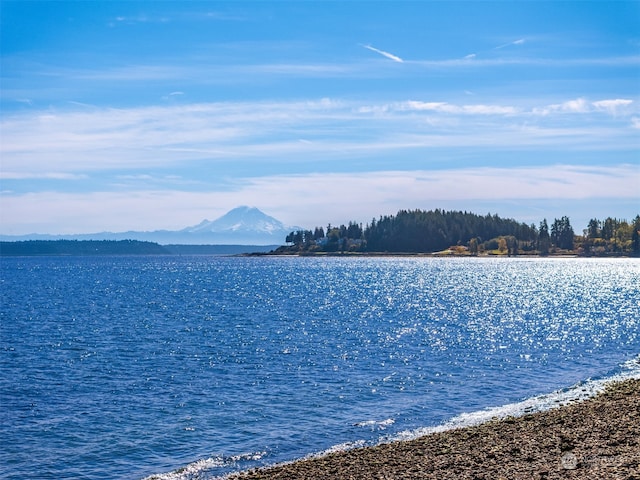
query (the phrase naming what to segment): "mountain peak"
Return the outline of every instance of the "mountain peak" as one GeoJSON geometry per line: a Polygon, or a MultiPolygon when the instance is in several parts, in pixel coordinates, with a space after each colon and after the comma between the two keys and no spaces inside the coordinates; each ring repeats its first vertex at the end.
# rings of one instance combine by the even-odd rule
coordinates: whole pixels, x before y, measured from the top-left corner
{"type": "Polygon", "coordinates": [[[226,217],[243,217],[252,216],[269,217],[265,214],[256,207],[243,206],[239,206],[234,208],[218,219],[226,217]]]}
{"type": "Polygon", "coordinates": [[[119,233],[100,233],[79,235],[61,236],[34,235],[22,237],[8,238],[12,241],[34,239],[47,239],[51,240],[63,238],[81,240],[134,240],[151,241],[163,244],[210,245],[279,245],[283,244],[287,234],[294,230],[300,230],[300,227],[286,226],[281,222],[273,217],[267,215],[255,207],[241,206],[233,209],[214,221],[204,220],[199,224],[176,231],[169,231],[163,230],[148,232],[139,232],[131,231],[119,233]]]}
{"type": "Polygon", "coordinates": [[[240,206],[231,210],[222,216],[215,220],[211,221],[206,220],[197,225],[182,230],[191,233],[242,233],[280,235],[288,229],[283,223],[273,217],[267,215],[256,207],[240,206]]]}

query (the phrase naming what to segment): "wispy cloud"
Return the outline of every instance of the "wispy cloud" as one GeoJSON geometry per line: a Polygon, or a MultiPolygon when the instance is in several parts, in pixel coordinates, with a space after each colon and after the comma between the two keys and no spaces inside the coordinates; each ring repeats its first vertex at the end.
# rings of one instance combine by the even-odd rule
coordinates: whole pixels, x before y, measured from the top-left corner
{"type": "Polygon", "coordinates": [[[372,47],[374,46],[368,45],[362,45],[362,47],[369,50],[379,54],[398,63],[403,63],[404,61],[403,59],[398,56],[395,55],[385,51],[372,47]]]}
{"type": "Polygon", "coordinates": [[[533,113],[541,115],[548,115],[552,113],[588,113],[596,111],[603,111],[615,116],[620,113],[626,108],[631,106],[634,102],[630,99],[608,99],[590,102],[583,98],[577,98],[557,104],[553,104],[542,107],[537,107],[533,109],[533,113]]]}
{"type": "Polygon", "coordinates": [[[72,111],[30,111],[2,117],[3,142],[0,146],[4,171],[17,175],[48,174],[54,164],[57,172],[80,174],[95,171],[144,169],[152,167],[175,168],[195,162],[243,162],[247,165],[270,161],[273,168],[303,156],[310,162],[322,158],[324,163],[364,155],[378,155],[382,152],[421,151],[434,148],[505,148],[550,147],[577,150],[631,150],[638,147],[640,141],[628,128],[640,114],[636,104],[631,99],[604,99],[596,101],[579,98],[541,106],[528,104],[454,103],[440,101],[414,100],[386,103],[365,103],[327,99],[296,102],[241,102],[188,104],[172,103],[165,106],[122,109],[83,108],[72,111]]]}
{"type": "Polygon", "coordinates": [[[592,104],[595,108],[599,110],[603,110],[613,115],[617,114],[620,110],[625,108],[629,106],[633,103],[633,100],[627,99],[612,99],[610,100],[604,100],[593,102],[592,104]]]}
{"type": "Polygon", "coordinates": [[[367,221],[378,214],[393,213],[402,208],[434,208],[449,205],[483,205],[487,202],[505,205],[507,201],[516,201],[532,206],[551,199],[564,205],[571,201],[582,202],[589,200],[603,201],[613,193],[626,202],[635,202],[640,174],[636,166],[623,164],[604,167],[565,165],[512,168],[467,168],[440,170],[382,171],[377,172],[282,175],[263,176],[234,181],[224,188],[198,192],[179,190],[131,190],[112,192],[65,193],[47,192],[3,196],[2,220],[4,225],[14,225],[13,234],[32,233],[32,225],[49,225],[51,232],[81,233],[77,230],[61,232],[58,225],[83,225],[83,232],[141,230],[164,228],[177,229],[220,215],[230,208],[245,203],[254,204],[288,223],[311,227],[308,213],[313,210],[316,221],[346,222],[350,220],[367,221]],[[377,192],[363,203],[362,192],[377,192]]]}
{"type": "Polygon", "coordinates": [[[165,24],[171,22],[208,21],[238,21],[247,20],[244,16],[226,13],[222,11],[182,11],[178,9],[173,12],[169,15],[151,15],[143,13],[136,15],[120,15],[113,18],[108,21],[107,25],[111,28],[122,25],[153,24],[165,24]]]}
{"type": "Polygon", "coordinates": [[[590,108],[588,102],[583,98],[576,98],[578,99],[569,100],[562,103],[557,104],[553,104],[540,108],[534,108],[534,113],[546,115],[553,112],[576,113],[584,113],[588,112],[590,108]]]}
{"type": "Polygon", "coordinates": [[[144,14],[140,14],[136,16],[126,16],[122,15],[114,18],[107,23],[107,27],[108,26],[112,28],[121,25],[134,25],[138,24],[159,23],[167,23],[171,21],[170,17],[164,16],[151,16],[144,14]]]}
{"type": "Polygon", "coordinates": [[[474,68],[479,69],[497,67],[514,66],[545,67],[553,68],[600,67],[627,67],[640,66],[640,56],[635,55],[608,57],[594,57],[568,58],[562,59],[542,57],[494,58],[481,58],[477,56],[471,58],[466,57],[441,60],[411,60],[411,65],[421,66],[425,68],[443,69],[474,68]]]}
{"type": "MultiPolygon", "coordinates": [[[[109,65],[98,68],[93,66],[72,68],[56,66],[44,61],[38,64],[18,62],[13,68],[31,76],[48,79],[46,85],[38,84],[32,88],[4,78],[3,89],[3,98],[30,99],[34,105],[51,102],[52,97],[63,94],[73,99],[75,92],[87,90],[98,92],[120,89],[136,89],[166,85],[162,92],[171,92],[177,84],[186,90],[201,89],[206,86],[229,85],[253,85],[257,79],[278,78],[322,79],[326,78],[353,79],[379,77],[381,69],[371,62],[288,62],[246,63],[232,56],[227,63],[220,63],[211,58],[199,57],[174,59],[167,63],[140,63],[109,65]]],[[[608,57],[567,58],[563,59],[535,57],[501,58],[487,58],[480,56],[439,60],[416,60],[406,61],[394,55],[384,57],[396,63],[401,62],[410,68],[385,68],[384,75],[413,75],[421,70],[453,71],[471,69],[490,72],[491,68],[521,67],[558,68],[562,69],[588,67],[600,68],[615,67],[640,67],[640,56],[636,55],[608,57]]],[[[377,48],[366,46],[370,50],[380,54],[377,48]]]]}
{"type": "Polygon", "coordinates": [[[495,46],[496,51],[498,49],[502,49],[511,46],[518,45],[522,45],[524,44],[526,40],[523,38],[522,38],[514,41],[503,44],[496,47],[495,46]]]}
{"type": "Polygon", "coordinates": [[[428,111],[455,114],[488,115],[509,115],[517,113],[518,109],[512,106],[492,105],[484,105],[480,104],[470,105],[455,105],[444,102],[433,102],[407,101],[398,105],[398,109],[405,110],[428,111]]]}
{"type": "Polygon", "coordinates": [[[0,170],[0,179],[7,180],[33,180],[37,179],[56,180],[83,180],[89,177],[84,174],[76,174],[64,172],[16,172],[0,170]]]}
{"type": "Polygon", "coordinates": [[[166,101],[174,99],[181,97],[185,95],[184,92],[180,91],[175,91],[173,92],[172,92],[167,95],[163,95],[161,98],[166,101]]]}
{"type": "Polygon", "coordinates": [[[106,68],[98,70],[86,69],[71,71],[60,70],[51,72],[51,74],[65,77],[71,80],[87,80],[94,81],[98,80],[107,81],[121,81],[130,82],[160,80],[176,80],[186,78],[193,73],[193,68],[185,66],[173,65],[145,65],[141,64],[128,66],[112,68],[106,68]]]}

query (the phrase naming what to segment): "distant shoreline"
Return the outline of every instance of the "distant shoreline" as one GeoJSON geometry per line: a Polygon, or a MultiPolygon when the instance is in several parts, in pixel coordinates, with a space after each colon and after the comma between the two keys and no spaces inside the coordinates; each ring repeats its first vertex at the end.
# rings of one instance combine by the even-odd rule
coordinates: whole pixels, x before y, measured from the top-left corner
{"type": "Polygon", "coordinates": [[[30,257],[45,256],[105,256],[166,255],[170,256],[191,255],[219,255],[249,257],[257,257],[270,256],[274,257],[359,258],[394,257],[427,258],[637,258],[624,252],[610,252],[586,255],[573,252],[561,252],[542,255],[535,253],[521,253],[509,255],[505,253],[486,252],[475,254],[446,250],[438,252],[327,252],[320,251],[314,252],[285,251],[280,245],[203,245],[173,244],[163,245],[153,242],[133,240],[22,240],[20,241],[0,241],[0,257],[9,257],[26,256],[30,257]]]}
{"type": "Polygon", "coordinates": [[[24,256],[31,257],[54,256],[106,256],[167,255],[171,256],[190,255],[238,255],[246,253],[257,253],[270,251],[278,247],[275,245],[183,245],[171,244],[163,245],[153,242],[133,240],[23,240],[19,241],[0,241],[0,257],[15,257],[24,256]]]}
{"type": "Polygon", "coordinates": [[[486,253],[473,255],[469,254],[451,254],[439,252],[329,252],[293,252],[289,253],[277,252],[258,252],[254,253],[247,253],[239,256],[254,257],[262,257],[266,256],[281,257],[310,257],[321,258],[325,257],[340,258],[402,257],[419,258],[528,258],[532,259],[557,258],[639,258],[625,253],[614,253],[583,255],[575,253],[550,253],[546,255],[532,254],[520,254],[514,255],[486,253]]]}

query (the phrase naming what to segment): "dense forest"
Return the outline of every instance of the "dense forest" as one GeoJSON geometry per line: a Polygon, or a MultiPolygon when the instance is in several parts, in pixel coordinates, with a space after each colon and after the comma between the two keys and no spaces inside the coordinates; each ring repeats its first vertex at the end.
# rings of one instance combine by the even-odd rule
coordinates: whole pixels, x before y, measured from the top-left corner
{"type": "Polygon", "coordinates": [[[488,254],[509,255],[523,255],[576,254],[585,256],[598,255],[640,255],[640,214],[631,222],[610,218],[604,220],[592,219],[581,234],[576,234],[567,216],[555,220],[550,225],[545,218],[538,226],[523,223],[489,214],[484,216],[460,211],[445,211],[437,209],[432,211],[414,210],[401,210],[396,215],[382,216],[365,225],[354,222],[338,226],[317,227],[313,230],[300,230],[292,232],[286,237],[286,245],[278,249],[277,253],[347,252],[374,253],[432,253],[468,255],[488,254]]]}
{"type": "Polygon", "coordinates": [[[102,241],[84,240],[55,240],[51,241],[41,240],[9,242],[5,241],[0,242],[0,255],[5,256],[63,255],[142,255],[169,254],[167,250],[159,244],[151,242],[130,240],[114,241],[106,240],[102,241]]]}

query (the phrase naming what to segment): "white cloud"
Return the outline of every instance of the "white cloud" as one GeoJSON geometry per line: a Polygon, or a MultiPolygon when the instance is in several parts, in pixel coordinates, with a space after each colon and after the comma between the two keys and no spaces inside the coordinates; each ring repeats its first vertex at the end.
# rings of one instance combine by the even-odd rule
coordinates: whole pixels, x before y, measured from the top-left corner
{"type": "Polygon", "coordinates": [[[578,99],[569,100],[562,103],[549,105],[542,107],[537,107],[533,109],[533,113],[543,115],[548,115],[552,113],[587,113],[595,111],[604,111],[612,115],[616,115],[626,108],[634,104],[633,100],[627,99],[607,99],[593,102],[589,102],[584,98],[576,98],[578,99]]]}
{"type": "Polygon", "coordinates": [[[592,105],[598,110],[603,110],[613,115],[617,114],[619,110],[629,106],[633,103],[633,100],[627,99],[611,99],[609,100],[604,100],[593,102],[592,105]]]}
{"type": "Polygon", "coordinates": [[[316,101],[173,104],[164,106],[121,109],[85,108],[62,111],[51,110],[5,115],[1,123],[3,138],[0,148],[2,171],[25,177],[49,174],[53,172],[79,175],[98,171],[147,169],[155,167],[188,169],[191,163],[206,161],[209,166],[233,160],[246,169],[258,164],[292,162],[299,164],[315,161],[327,162],[371,155],[380,156],[381,152],[400,153],[435,148],[504,148],[553,147],[565,150],[629,150],[638,147],[638,139],[630,135],[628,127],[634,104],[631,100],[617,99],[590,102],[583,98],[541,107],[484,103],[470,104],[415,100],[363,104],[324,98],[316,101]],[[620,118],[601,118],[603,112],[617,111],[620,118]],[[567,113],[581,113],[571,117],[567,113]]]}
{"type": "Polygon", "coordinates": [[[638,167],[631,164],[606,167],[555,165],[546,167],[497,168],[468,168],[441,170],[393,171],[267,176],[238,181],[217,191],[191,192],[173,190],[70,193],[46,192],[17,195],[3,195],[0,199],[3,233],[33,233],[37,225],[40,233],[88,233],[106,230],[116,231],[182,228],[208,218],[216,218],[237,205],[253,204],[287,223],[310,227],[327,222],[367,221],[373,216],[395,212],[402,208],[435,208],[455,202],[473,211],[475,206],[484,202],[520,202],[524,205],[534,205],[539,202],[599,199],[603,201],[615,194],[618,199],[636,200],[640,174],[638,167]]]}
{"type": "Polygon", "coordinates": [[[114,20],[107,23],[108,27],[113,27],[120,24],[133,25],[139,24],[154,23],[166,23],[170,21],[170,18],[166,17],[150,17],[144,14],[141,14],[135,17],[131,16],[118,16],[114,18],[114,20]]]}
{"type": "Polygon", "coordinates": [[[495,58],[481,58],[475,57],[472,62],[466,57],[443,60],[411,60],[411,65],[421,66],[426,69],[436,69],[440,71],[444,69],[457,69],[459,68],[468,69],[472,67],[476,69],[486,69],[494,67],[515,66],[525,66],[541,68],[593,67],[632,67],[640,65],[640,56],[632,56],[572,58],[563,58],[563,59],[539,57],[495,58]]]}
{"type": "Polygon", "coordinates": [[[631,120],[631,124],[632,128],[639,129],[640,129],[640,117],[632,117],[631,120]]]}
{"type": "Polygon", "coordinates": [[[369,50],[377,53],[381,55],[398,63],[403,63],[404,61],[403,59],[397,56],[387,52],[380,50],[369,45],[361,45],[365,48],[369,50]]]}
{"type": "Polygon", "coordinates": [[[400,104],[399,109],[404,110],[431,111],[437,112],[455,114],[488,115],[509,115],[517,113],[518,109],[512,106],[490,105],[474,104],[476,105],[455,105],[444,102],[432,102],[408,101],[400,104]]]}
{"type": "Polygon", "coordinates": [[[518,113],[518,109],[512,106],[488,105],[476,104],[478,105],[462,105],[462,112],[465,113],[477,115],[510,115],[518,113]]]}
{"type": "Polygon", "coordinates": [[[172,92],[167,95],[164,95],[160,98],[165,101],[170,101],[178,98],[185,95],[184,92],[180,91],[175,91],[173,92],[172,92]]]}
{"type": "Polygon", "coordinates": [[[558,104],[554,104],[546,106],[539,110],[539,113],[546,114],[555,112],[572,113],[584,113],[589,111],[589,105],[587,101],[583,98],[579,98],[577,99],[571,100],[558,104]]]}
{"type": "MultiPolygon", "coordinates": [[[[40,83],[32,89],[17,83],[6,82],[3,90],[7,98],[29,98],[35,100],[45,98],[48,103],[52,94],[59,95],[63,90],[71,97],[75,91],[87,89],[87,80],[98,95],[103,88],[113,89],[115,81],[120,86],[131,86],[137,88],[151,82],[161,82],[166,85],[193,85],[197,87],[236,84],[253,84],[258,79],[263,80],[270,75],[276,78],[360,78],[367,79],[380,75],[380,63],[367,61],[353,62],[301,62],[243,63],[233,56],[238,53],[233,50],[228,53],[230,61],[221,63],[218,58],[199,56],[176,59],[171,63],[143,63],[101,67],[89,66],[75,68],[54,66],[45,67],[40,65],[35,69],[31,63],[18,66],[23,73],[52,80],[45,85],[40,83]]],[[[410,73],[418,69],[444,71],[463,69],[488,69],[507,66],[527,66],[535,68],[601,67],[639,67],[640,55],[609,57],[567,58],[563,59],[534,57],[496,58],[463,57],[443,60],[405,60],[398,56],[367,45],[362,46],[397,63],[405,63],[411,66],[410,73]]],[[[406,75],[407,69],[385,69],[385,75],[406,75]]],[[[253,44],[239,47],[256,49],[253,44]]]]}
{"type": "Polygon", "coordinates": [[[69,81],[78,80],[86,81],[131,82],[143,82],[163,80],[182,80],[189,77],[193,72],[193,68],[175,65],[129,65],[131,66],[118,67],[109,69],[97,70],[86,69],[71,71],[64,70],[60,71],[53,70],[49,74],[62,76],[69,79],[69,81]]]}
{"type": "Polygon", "coordinates": [[[0,179],[7,180],[27,180],[31,179],[33,180],[37,179],[60,180],[82,180],[88,178],[87,175],[81,174],[75,174],[63,172],[41,172],[37,173],[27,172],[15,172],[0,170],[0,179]]]}

